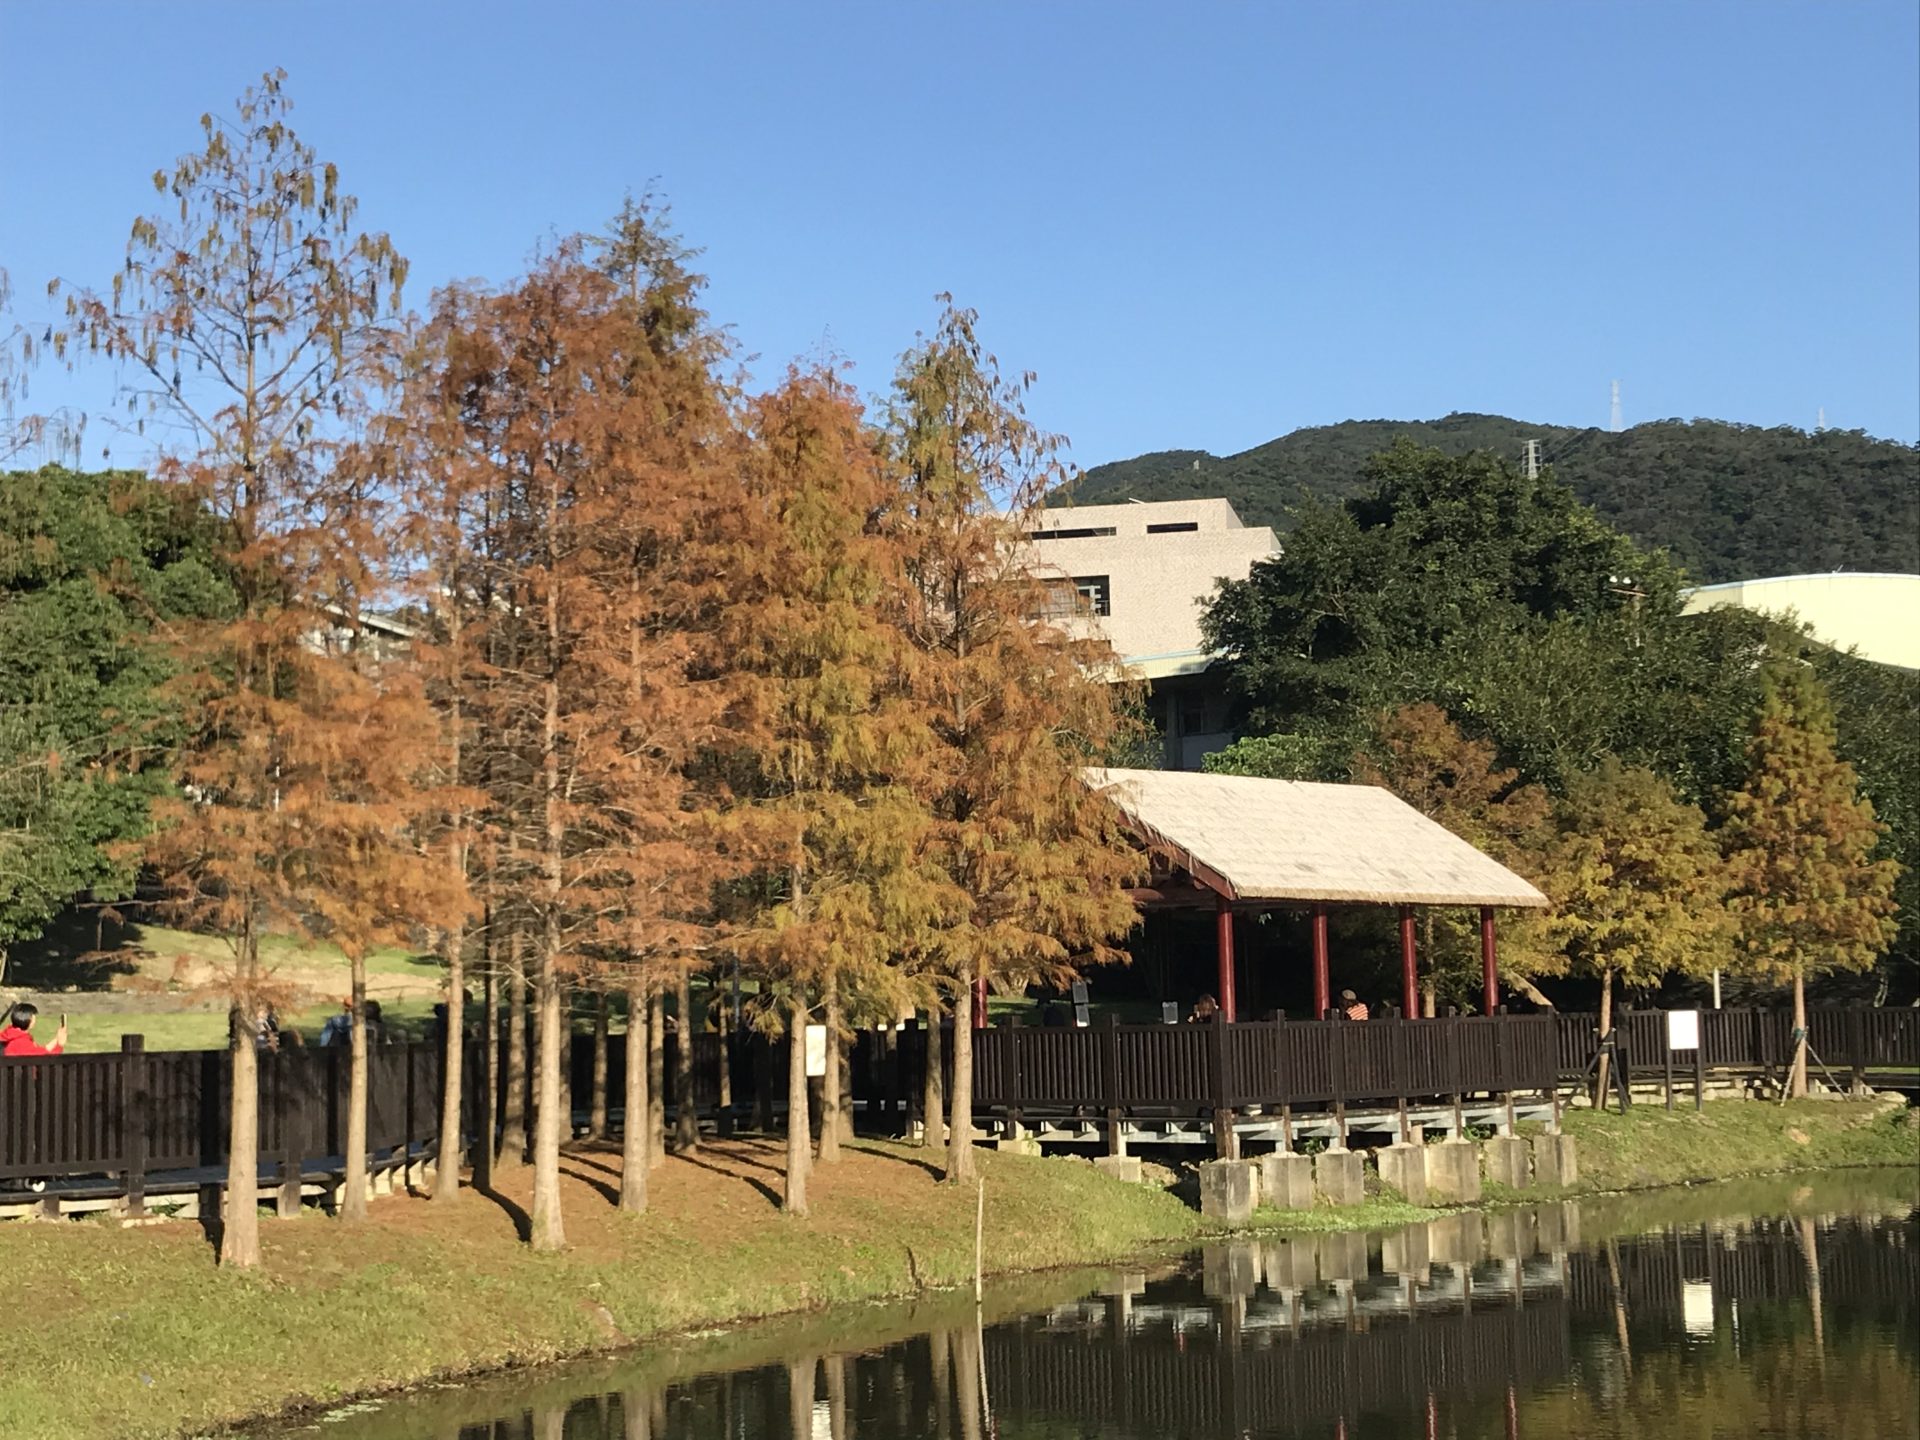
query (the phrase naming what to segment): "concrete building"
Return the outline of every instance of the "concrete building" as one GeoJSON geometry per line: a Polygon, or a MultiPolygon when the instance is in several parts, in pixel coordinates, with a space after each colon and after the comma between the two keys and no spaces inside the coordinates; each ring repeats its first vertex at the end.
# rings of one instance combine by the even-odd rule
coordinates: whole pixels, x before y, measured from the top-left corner
{"type": "Polygon", "coordinates": [[[1791,616],[1806,624],[1818,640],[1842,650],[1853,649],[1864,659],[1907,669],[1920,669],[1920,574],[1834,572],[1758,579],[1705,586],[1688,592],[1685,609],[1690,613],[1731,605],[1782,617],[1791,616]]]}
{"type": "Polygon", "coordinates": [[[1200,613],[1222,580],[1245,580],[1255,563],[1279,554],[1280,546],[1271,528],[1246,526],[1226,499],[1207,499],[1062,508],[1043,511],[1029,535],[1031,569],[1058,582],[1058,614],[1082,614],[1081,623],[1107,638],[1131,675],[1149,682],[1153,715],[1165,738],[1164,764],[1171,769],[1199,769],[1202,756],[1231,742],[1224,676],[1201,638],[1200,613]]]}

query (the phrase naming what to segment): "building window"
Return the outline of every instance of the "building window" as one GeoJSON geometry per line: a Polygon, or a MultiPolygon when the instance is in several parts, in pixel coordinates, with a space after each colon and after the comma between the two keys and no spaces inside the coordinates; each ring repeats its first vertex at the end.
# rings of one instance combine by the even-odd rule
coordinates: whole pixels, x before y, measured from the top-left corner
{"type": "Polygon", "coordinates": [[[1044,592],[1037,619],[1056,619],[1087,615],[1108,616],[1110,612],[1109,576],[1092,576],[1054,579],[1044,583],[1044,592]]]}
{"type": "Polygon", "coordinates": [[[1114,537],[1117,533],[1117,527],[1104,527],[1100,528],[1048,529],[1028,532],[1028,539],[1035,541],[1114,537]]]}
{"type": "Polygon", "coordinates": [[[1198,522],[1167,522],[1147,525],[1147,534],[1189,533],[1197,532],[1199,528],[1198,522]]]}
{"type": "Polygon", "coordinates": [[[1085,608],[1093,614],[1104,617],[1111,615],[1110,587],[1109,576],[1074,577],[1072,582],[1085,608]]]}

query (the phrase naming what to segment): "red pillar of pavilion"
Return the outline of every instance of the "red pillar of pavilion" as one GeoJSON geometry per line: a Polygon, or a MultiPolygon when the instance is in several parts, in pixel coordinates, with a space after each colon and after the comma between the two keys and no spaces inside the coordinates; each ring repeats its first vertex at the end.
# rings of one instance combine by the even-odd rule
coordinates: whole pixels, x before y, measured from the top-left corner
{"type": "Polygon", "coordinates": [[[1417,957],[1414,910],[1412,906],[1401,906],[1399,917],[1403,994],[1403,1013],[1408,1018],[1418,1018],[1420,1013],[1417,980],[1417,957]]]}
{"type": "Polygon", "coordinates": [[[1493,1015],[1499,1006],[1499,990],[1495,933],[1494,910],[1492,906],[1482,906],[1480,912],[1481,945],[1483,969],[1483,1009],[1485,1014],[1493,1015]]]}
{"type": "Polygon", "coordinates": [[[1217,898],[1216,931],[1218,975],[1218,1003],[1226,1021],[1232,1024],[1237,1018],[1232,913],[1227,898],[1221,895],[1217,898]]]}
{"type": "Polygon", "coordinates": [[[1315,1006],[1313,1019],[1324,1019],[1331,1006],[1328,945],[1328,913],[1325,905],[1315,905],[1312,911],[1311,924],[1315,1006]]]}

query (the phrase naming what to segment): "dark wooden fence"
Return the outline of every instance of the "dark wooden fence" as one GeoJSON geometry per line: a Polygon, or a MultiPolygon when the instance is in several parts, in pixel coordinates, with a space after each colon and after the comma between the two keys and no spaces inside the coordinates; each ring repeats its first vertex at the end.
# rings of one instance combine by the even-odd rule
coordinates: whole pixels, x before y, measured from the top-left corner
{"type": "Polygon", "coordinates": [[[1250,1108],[1385,1105],[1463,1095],[1550,1091],[1556,1082],[1555,1029],[1551,1017],[1502,1015],[1419,1020],[1289,1021],[1200,1025],[1108,1025],[1085,1028],[994,1027],[974,1034],[975,1108],[1018,1115],[1087,1109],[1176,1117],[1250,1108]]]}
{"type": "MultiPolygon", "coordinates": [[[[225,1165],[232,1065],[227,1051],[150,1052],[132,1035],[118,1052],[0,1060],[0,1181],[98,1176],[138,1194],[148,1173],[190,1171],[225,1165]]],[[[295,1049],[259,1054],[260,1146],[264,1173],[288,1170],[297,1178],[305,1163],[344,1153],[350,1059],[344,1048],[295,1049]]],[[[436,1134],[443,1059],[438,1044],[403,1044],[369,1049],[369,1151],[407,1153],[436,1134]]],[[[478,1089],[477,1064],[468,1071],[478,1089]]]]}
{"type": "MultiPolygon", "coordinates": [[[[1835,1007],[1808,1008],[1808,1042],[1815,1056],[1836,1078],[1856,1082],[1871,1073],[1920,1072],[1920,1008],[1835,1007]]],[[[1745,1009],[1700,1010],[1700,1036],[1704,1065],[1709,1071],[1773,1074],[1784,1070],[1793,1057],[1792,1019],[1789,1010],[1745,1009]]],[[[1623,1010],[1614,1016],[1616,1038],[1627,1057],[1630,1074],[1643,1077],[1664,1073],[1667,1054],[1667,1012],[1663,1010],[1623,1010]]],[[[1598,1037],[1598,1017],[1590,1013],[1557,1014],[1557,1065],[1562,1078],[1584,1074],[1593,1056],[1598,1037]]],[[[1682,1053],[1691,1066],[1691,1051],[1682,1053]]]]}

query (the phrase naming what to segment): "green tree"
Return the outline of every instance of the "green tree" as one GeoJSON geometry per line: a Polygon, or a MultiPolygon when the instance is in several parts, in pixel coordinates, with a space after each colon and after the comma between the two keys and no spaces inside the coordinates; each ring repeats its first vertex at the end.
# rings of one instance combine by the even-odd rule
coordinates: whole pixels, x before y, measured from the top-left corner
{"type": "MultiPolygon", "coordinates": [[[[1431,819],[1529,880],[1538,880],[1550,806],[1549,797],[1541,785],[1522,783],[1516,770],[1498,766],[1492,744],[1466,737],[1440,707],[1424,703],[1403,707],[1378,718],[1371,742],[1351,759],[1350,776],[1357,783],[1383,786],[1431,819]]],[[[1433,1015],[1439,997],[1467,1002],[1480,982],[1478,915],[1464,910],[1424,907],[1425,1010],[1433,1015]]],[[[1538,1001],[1546,999],[1532,983],[1531,973],[1554,964],[1540,953],[1540,927],[1521,917],[1510,928],[1499,958],[1503,975],[1538,1001]]]]}
{"type": "Polygon", "coordinates": [[[1234,675],[1252,729],[1316,736],[1358,735],[1382,712],[1421,700],[1437,704],[1494,743],[1503,763],[1555,789],[1608,753],[1666,774],[1688,798],[1699,800],[1734,781],[1746,717],[1755,698],[1751,675],[1760,639],[1734,620],[1682,616],[1680,575],[1664,558],[1641,551],[1586,510],[1548,473],[1531,479],[1489,455],[1454,458],[1404,445],[1371,463],[1372,489],[1336,510],[1309,506],[1285,555],[1257,566],[1247,581],[1225,585],[1204,620],[1211,642],[1237,657],[1234,675]]]}
{"type": "Polygon", "coordinates": [[[1832,708],[1816,678],[1800,665],[1786,665],[1771,673],[1750,746],[1746,783],[1727,797],[1723,839],[1731,885],[1729,908],[1737,923],[1740,955],[1756,973],[1792,986],[1796,1051],[1788,1087],[1796,1097],[1806,1091],[1806,979],[1832,971],[1869,969],[1897,936],[1895,889],[1899,867],[1893,859],[1873,857],[1884,833],[1851,765],[1837,756],[1832,708]]]}
{"type": "Polygon", "coordinates": [[[174,673],[169,628],[223,614],[234,597],[213,563],[208,523],[188,498],[130,472],[81,474],[52,467],[0,476],[0,979],[4,979],[8,944],[37,936],[48,921],[78,896],[109,902],[131,894],[140,846],[150,827],[152,802],[170,789],[172,752],[182,732],[165,688],[174,673]]]}
{"type": "MultiPolygon", "coordinates": [[[[1725,903],[1727,876],[1702,810],[1677,798],[1666,781],[1644,768],[1625,766],[1609,755],[1590,773],[1575,778],[1554,811],[1555,837],[1544,847],[1541,886],[1554,904],[1545,924],[1566,970],[1601,980],[1599,1027],[1602,1036],[1611,1029],[1615,980],[1631,988],[1653,987],[1672,974],[1701,975],[1726,962],[1733,932],[1725,903]]],[[[1603,1061],[1595,1093],[1603,1092],[1608,1078],[1603,1061]]]]}

